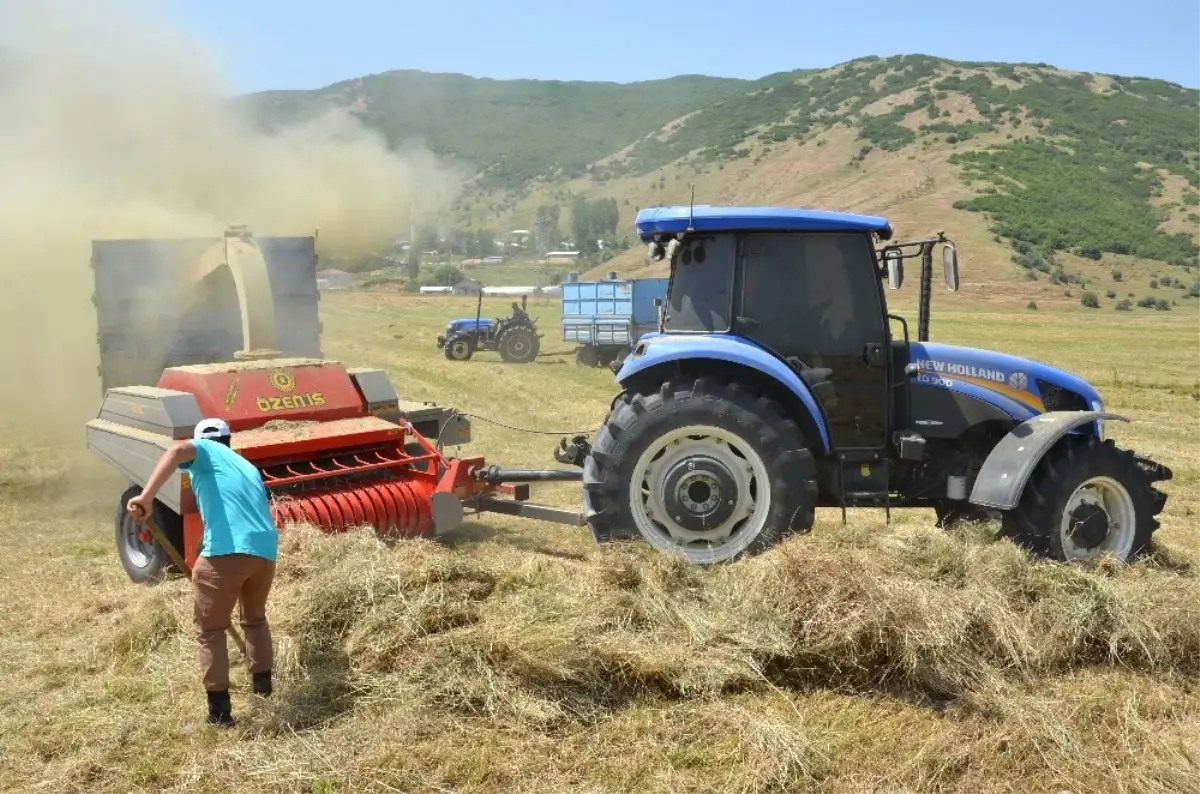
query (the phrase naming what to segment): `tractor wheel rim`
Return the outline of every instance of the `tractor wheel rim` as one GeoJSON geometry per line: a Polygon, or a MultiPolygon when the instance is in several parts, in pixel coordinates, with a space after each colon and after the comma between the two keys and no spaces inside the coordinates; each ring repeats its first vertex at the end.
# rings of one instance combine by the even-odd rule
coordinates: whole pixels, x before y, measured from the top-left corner
{"type": "Polygon", "coordinates": [[[722,428],[695,425],[680,428],[657,438],[636,462],[631,480],[630,507],[638,531],[654,548],[671,553],[684,553],[698,561],[719,561],[735,556],[751,544],[765,525],[770,505],[768,471],[761,458],[743,438],[722,428]]]}
{"type": "Polygon", "coordinates": [[[467,352],[467,344],[463,341],[460,340],[455,342],[452,347],[452,354],[456,357],[465,357],[467,352]]]}
{"type": "Polygon", "coordinates": [[[510,343],[510,349],[514,354],[521,355],[525,353],[527,349],[527,341],[521,336],[511,338],[510,343]]]}
{"type": "Polygon", "coordinates": [[[1127,489],[1115,479],[1100,476],[1088,479],[1079,485],[1068,500],[1062,515],[1059,528],[1064,556],[1069,560],[1081,559],[1086,560],[1095,559],[1106,553],[1110,553],[1123,560],[1127,558],[1132,549],[1136,535],[1137,519],[1133,500],[1127,489]]]}
{"type": "Polygon", "coordinates": [[[130,562],[137,567],[144,568],[150,566],[153,555],[154,543],[152,539],[147,543],[141,539],[142,528],[139,523],[131,519],[126,518],[123,522],[123,531],[122,535],[125,547],[126,554],[130,562]]]}

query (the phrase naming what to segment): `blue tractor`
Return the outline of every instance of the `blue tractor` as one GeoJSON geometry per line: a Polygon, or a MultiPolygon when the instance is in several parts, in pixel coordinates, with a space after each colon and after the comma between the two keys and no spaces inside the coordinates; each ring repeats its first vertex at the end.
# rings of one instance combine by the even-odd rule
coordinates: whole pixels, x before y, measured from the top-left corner
{"type": "Polygon", "coordinates": [[[1154,484],[1172,478],[1169,468],[1116,446],[1106,435],[1106,422],[1129,420],[1108,412],[1096,388],[1066,371],[1013,355],[928,341],[934,249],[940,246],[946,288],[958,290],[956,247],[943,235],[897,244],[886,218],[792,208],[681,207],[645,208],[636,215],[637,233],[655,261],[668,260],[671,280],[656,332],[642,337],[616,374],[622,389],[591,445],[582,437],[560,443],[556,458],[583,467],[584,516],[596,541],[642,538],[655,548],[699,564],[724,562],[767,549],[790,534],[809,531],[816,507],[867,508],[932,507],[943,527],[962,520],[1001,519],[1003,532],[1035,552],[1063,561],[1093,559],[1107,552],[1126,562],[1146,548],[1167,498],[1154,484]],[[900,288],[906,259],[921,262],[917,339],[910,339],[908,322],[888,311],[885,287],[900,288]]]}
{"type": "Polygon", "coordinates": [[[516,302],[512,302],[512,314],[509,318],[487,319],[481,317],[481,310],[483,294],[481,289],[478,293],[476,317],[451,320],[443,333],[437,337],[437,347],[443,350],[447,359],[457,361],[467,361],[479,350],[498,351],[503,361],[511,363],[530,363],[539,356],[541,335],[537,329],[536,322],[526,313],[527,297],[523,295],[519,308],[516,302]]]}

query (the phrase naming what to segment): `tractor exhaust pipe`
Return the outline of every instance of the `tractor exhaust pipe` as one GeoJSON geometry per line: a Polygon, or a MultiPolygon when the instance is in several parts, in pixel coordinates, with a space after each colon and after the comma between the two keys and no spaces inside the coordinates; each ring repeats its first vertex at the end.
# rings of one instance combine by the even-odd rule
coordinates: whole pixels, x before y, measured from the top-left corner
{"type": "Polygon", "coordinates": [[[922,246],[921,257],[921,270],[918,315],[917,341],[922,342],[929,341],[929,329],[932,285],[932,258],[933,242],[927,242],[922,246]]]}

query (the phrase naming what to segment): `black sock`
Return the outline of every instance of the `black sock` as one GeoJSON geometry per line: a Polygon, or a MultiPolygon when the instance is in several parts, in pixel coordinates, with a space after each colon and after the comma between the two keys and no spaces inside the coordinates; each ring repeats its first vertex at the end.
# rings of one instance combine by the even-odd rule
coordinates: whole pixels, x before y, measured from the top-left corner
{"type": "Polygon", "coordinates": [[[264,697],[270,697],[273,691],[272,680],[272,671],[266,671],[252,674],[254,694],[264,697]]]}

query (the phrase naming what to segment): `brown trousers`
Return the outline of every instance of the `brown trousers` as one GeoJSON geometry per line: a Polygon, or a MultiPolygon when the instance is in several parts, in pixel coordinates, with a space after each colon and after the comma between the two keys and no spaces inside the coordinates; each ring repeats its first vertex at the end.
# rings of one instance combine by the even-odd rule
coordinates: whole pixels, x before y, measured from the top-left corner
{"type": "Polygon", "coordinates": [[[273,662],[272,638],[266,616],[266,604],[275,573],[275,562],[251,555],[233,554],[198,558],[192,573],[194,588],[194,620],[204,687],[208,691],[222,691],[229,687],[229,663],[226,635],[236,602],[241,604],[241,622],[251,674],[272,670],[273,662]]]}

